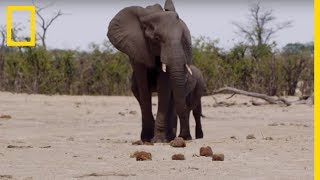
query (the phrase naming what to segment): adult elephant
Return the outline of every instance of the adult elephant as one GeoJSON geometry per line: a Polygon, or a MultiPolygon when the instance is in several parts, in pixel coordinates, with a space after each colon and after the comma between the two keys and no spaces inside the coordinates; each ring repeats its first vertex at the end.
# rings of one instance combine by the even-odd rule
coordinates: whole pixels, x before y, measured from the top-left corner
{"type": "Polygon", "coordinates": [[[169,140],[175,137],[176,123],[176,112],[180,120],[180,132],[179,136],[185,139],[191,139],[188,117],[187,118],[185,96],[186,96],[185,87],[187,69],[191,63],[191,38],[190,33],[186,25],[179,17],[171,0],[167,0],[163,10],[159,3],[145,8],[137,6],[133,6],[125,8],[118,13],[110,22],[107,35],[111,43],[119,50],[128,55],[133,69],[132,84],[132,90],[140,105],[142,116],[142,124],[141,141],[149,141],[153,138],[155,142],[160,141],[169,140]],[[155,122],[152,113],[151,95],[156,89],[158,93],[158,109],[156,123],[155,122]]]}

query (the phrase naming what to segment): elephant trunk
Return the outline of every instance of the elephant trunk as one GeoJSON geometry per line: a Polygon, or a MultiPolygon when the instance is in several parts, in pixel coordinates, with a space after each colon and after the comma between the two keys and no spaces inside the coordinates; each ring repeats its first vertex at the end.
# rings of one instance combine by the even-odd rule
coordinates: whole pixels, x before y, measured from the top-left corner
{"type": "Polygon", "coordinates": [[[162,57],[161,55],[162,61],[162,70],[164,71],[168,71],[172,88],[174,97],[174,99],[176,110],[179,116],[185,111],[186,105],[186,92],[185,88],[186,78],[186,57],[180,43],[173,43],[169,45],[167,43],[162,50],[162,57]]]}
{"type": "Polygon", "coordinates": [[[192,139],[190,134],[189,119],[187,111],[186,97],[187,93],[186,86],[186,75],[187,71],[185,65],[186,64],[176,64],[174,65],[169,67],[169,74],[170,80],[172,87],[174,101],[176,109],[176,112],[179,117],[180,123],[180,132],[179,137],[181,137],[185,139],[186,140],[192,139]]]}
{"type": "Polygon", "coordinates": [[[187,59],[183,49],[180,42],[176,42],[161,48],[161,60],[163,64],[167,64],[161,69],[165,69],[168,73],[172,89],[174,102],[176,110],[177,115],[179,116],[180,122],[180,132],[179,136],[185,139],[191,139],[190,131],[189,126],[189,120],[187,110],[186,100],[187,90],[186,91],[187,72],[189,71],[187,63],[187,59]]]}
{"type": "Polygon", "coordinates": [[[173,90],[174,99],[176,110],[179,116],[185,112],[186,108],[186,93],[185,95],[186,90],[185,88],[186,78],[184,65],[183,64],[181,65],[175,65],[170,67],[169,74],[170,79],[173,90]]]}

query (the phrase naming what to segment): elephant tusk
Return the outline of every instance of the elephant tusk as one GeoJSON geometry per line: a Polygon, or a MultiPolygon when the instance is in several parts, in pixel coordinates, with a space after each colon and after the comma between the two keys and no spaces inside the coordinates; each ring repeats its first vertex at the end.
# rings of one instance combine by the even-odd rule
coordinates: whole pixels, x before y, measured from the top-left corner
{"type": "Polygon", "coordinates": [[[190,74],[191,76],[192,74],[192,72],[190,66],[187,64],[185,65],[190,74]]]}
{"type": "Polygon", "coordinates": [[[166,72],[166,64],[162,64],[162,71],[165,72],[166,72]]]}

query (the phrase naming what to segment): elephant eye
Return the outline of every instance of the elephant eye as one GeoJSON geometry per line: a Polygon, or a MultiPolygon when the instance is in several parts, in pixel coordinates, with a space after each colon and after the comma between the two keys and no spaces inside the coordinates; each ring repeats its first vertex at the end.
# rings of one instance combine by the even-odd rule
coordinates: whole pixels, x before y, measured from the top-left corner
{"type": "Polygon", "coordinates": [[[161,35],[156,33],[154,35],[154,39],[158,41],[162,40],[161,39],[161,35]]]}
{"type": "Polygon", "coordinates": [[[149,24],[148,27],[150,30],[154,30],[154,26],[151,24],[149,24]]]}

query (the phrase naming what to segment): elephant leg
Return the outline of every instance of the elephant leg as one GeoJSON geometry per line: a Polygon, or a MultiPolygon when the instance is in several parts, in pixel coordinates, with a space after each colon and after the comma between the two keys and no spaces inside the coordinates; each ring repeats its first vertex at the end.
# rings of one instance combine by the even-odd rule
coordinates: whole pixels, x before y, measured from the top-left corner
{"type": "Polygon", "coordinates": [[[169,85],[168,87],[169,79],[169,78],[167,74],[163,72],[160,72],[157,84],[158,100],[158,108],[157,115],[155,123],[155,135],[152,141],[155,142],[167,142],[166,135],[166,131],[168,127],[167,121],[168,116],[167,115],[169,111],[169,106],[171,95],[171,89],[169,85]]]}
{"type": "Polygon", "coordinates": [[[148,76],[147,69],[143,66],[145,65],[135,64],[133,67],[134,72],[132,82],[132,90],[139,103],[141,111],[142,117],[142,123],[141,140],[144,141],[151,141],[154,135],[154,118],[152,112],[151,96],[152,94],[150,89],[147,74],[148,76]]]}
{"type": "Polygon", "coordinates": [[[179,137],[181,137],[185,140],[191,140],[192,138],[191,134],[190,133],[190,129],[189,120],[190,110],[185,110],[184,112],[180,113],[179,112],[180,126],[180,132],[179,137]]]}
{"type": "Polygon", "coordinates": [[[131,90],[133,93],[133,94],[139,103],[140,106],[139,90],[138,92],[138,90],[137,83],[135,78],[135,74],[133,71],[132,76],[131,90]]]}
{"type": "Polygon", "coordinates": [[[203,134],[201,122],[201,116],[202,112],[201,103],[200,101],[194,110],[193,109],[193,114],[195,121],[196,125],[195,132],[196,139],[203,138],[203,134]]]}
{"type": "Polygon", "coordinates": [[[175,111],[174,101],[172,92],[168,108],[167,117],[166,115],[167,125],[167,133],[166,131],[167,140],[171,141],[172,140],[176,137],[177,125],[177,115],[175,111]]]}

